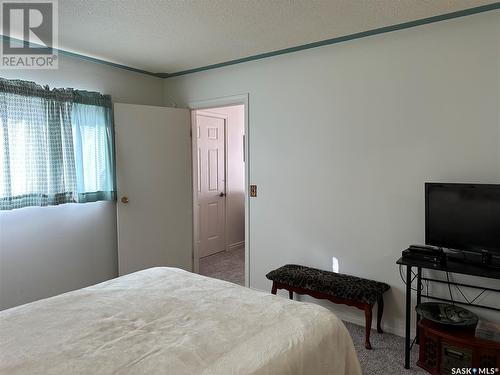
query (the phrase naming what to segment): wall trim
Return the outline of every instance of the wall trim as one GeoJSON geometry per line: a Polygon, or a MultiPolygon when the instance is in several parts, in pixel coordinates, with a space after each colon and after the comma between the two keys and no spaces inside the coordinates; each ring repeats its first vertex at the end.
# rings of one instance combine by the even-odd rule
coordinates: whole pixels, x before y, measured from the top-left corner
{"type": "Polygon", "coordinates": [[[159,75],[165,78],[180,76],[223,67],[242,63],[271,57],[300,51],[344,42],[352,40],[405,29],[447,20],[471,15],[484,12],[500,9],[500,2],[490,4],[444,14],[406,22],[365,31],[315,42],[265,53],[250,56],[243,58],[228,61],[197,68],[171,73],[160,73],[159,75]]]}
{"type": "MultiPolygon", "coordinates": [[[[333,311],[336,316],[343,321],[355,324],[359,326],[365,327],[365,321],[364,317],[363,312],[359,310],[360,314],[355,315],[354,313],[352,314],[336,311],[332,308],[328,308],[333,311]]],[[[382,323],[382,328],[385,333],[393,334],[400,337],[405,338],[405,332],[404,321],[401,326],[399,325],[396,326],[391,324],[387,324],[383,318],[382,323]]],[[[410,331],[410,335],[412,339],[415,337],[416,332],[415,325],[412,320],[410,331]]],[[[372,322],[372,327],[376,326],[375,316],[372,322]]],[[[372,329],[372,334],[378,335],[377,331],[372,329]]]]}
{"type": "MultiPolygon", "coordinates": [[[[309,296],[305,295],[294,294],[294,300],[299,302],[315,304],[331,311],[342,321],[352,323],[359,326],[365,327],[365,317],[363,311],[354,307],[332,303],[327,300],[319,300],[309,296]],[[346,309],[342,311],[335,307],[341,306],[346,309]]],[[[393,321],[388,323],[384,315],[382,322],[382,328],[384,333],[388,333],[405,338],[405,321],[393,321]]],[[[410,336],[414,339],[416,331],[415,326],[415,321],[412,319],[410,329],[410,336]]],[[[379,335],[373,327],[376,327],[376,311],[373,315],[372,326],[372,335],[379,335]]],[[[288,293],[284,290],[279,290],[278,295],[288,300],[288,293]]],[[[251,288],[268,294],[270,289],[264,290],[257,288],[251,288]]],[[[412,304],[412,309],[414,309],[414,304],[412,304]]]]}
{"type": "MultiPolygon", "coordinates": [[[[359,326],[365,327],[365,317],[363,311],[356,308],[355,307],[332,303],[327,300],[321,300],[305,295],[294,294],[294,300],[303,303],[312,303],[327,309],[336,315],[341,321],[352,323],[359,326]],[[336,307],[343,307],[342,311],[336,307]]],[[[405,337],[405,321],[387,321],[386,316],[387,312],[385,310],[382,322],[382,328],[385,333],[393,334],[400,337],[405,337]]],[[[379,335],[373,327],[376,327],[376,320],[377,316],[376,311],[376,307],[374,307],[374,312],[372,322],[372,335],[379,335]]],[[[415,326],[415,321],[412,319],[410,327],[410,335],[413,340],[415,336],[416,331],[415,326]]],[[[278,295],[288,300],[288,294],[285,289],[281,291],[278,291],[278,295]]],[[[252,288],[268,294],[270,289],[266,290],[252,288]]],[[[415,306],[412,302],[412,312],[415,306]]],[[[412,317],[416,317],[414,313],[412,317]]]]}
{"type": "MultiPolygon", "coordinates": [[[[130,71],[137,73],[153,76],[159,78],[165,78],[161,73],[155,73],[121,64],[101,59],[78,53],[65,50],[64,49],[54,48],[58,54],[76,58],[113,67],[130,71]]],[[[16,43],[23,43],[23,41],[19,39],[4,35],[1,35],[3,43],[10,43],[12,40],[16,43]]],[[[35,43],[31,43],[31,45],[40,46],[40,45],[35,43]]]]}
{"type": "Polygon", "coordinates": [[[242,248],[245,246],[245,241],[242,241],[231,244],[229,244],[228,243],[226,251],[230,251],[242,248]]]}
{"type": "MultiPolygon", "coordinates": [[[[453,12],[402,23],[378,28],[356,33],[315,42],[246,57],[196,68],[170,73],[156,73],[101,59],[82,54],[61,49],[56,49],[58,53],[64,55],[106,65],[117,68],[165,79],[223,67],[266,58],[334,44],[390,32],[421,26],[427,24],[443,21],[500,9],[500,2],[475,7],[453,12]]],[[[1,34],[3,43],[13,40],[20,43],[24,41],[1,34]]]]}

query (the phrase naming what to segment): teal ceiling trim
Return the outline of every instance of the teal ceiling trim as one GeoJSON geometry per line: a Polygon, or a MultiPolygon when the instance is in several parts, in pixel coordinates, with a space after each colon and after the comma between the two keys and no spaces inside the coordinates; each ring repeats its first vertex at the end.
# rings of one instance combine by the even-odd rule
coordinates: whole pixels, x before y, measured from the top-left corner
{"type": "Polygon", "coordinates": [[[271,57],[295,52],[323,46],[335,44],[352,40],[405,29],[423,25],[461,17],[494,10],[500,9],[500,2],[490,4],[445,14],[421,19],[375,29],[311,43],[255,55],[229,61],[206,66],[172,73],[159,73],[159,76],[166,78],[174,77],[223,67],[242,63],[271,57]]]}
{"type": "Polygon", "coordinates": [[[120,64],[100,59],[76,53],[64,50],[57,50],[62,54],[68,56],[79,58],[89,61],[106,65],[117,68],[123,69],[134,72],[140,73],[159,78],[164,78],[163,74],[159,73],[155,73],[140,69],[120,64]]]}
{"type": "MultiPolygon", "coordinates": [[[[500,9],[500,2],[490,4],[476,7],[454,12],[389,26],[374,29],[366,31],[320,41],[297,46],[255,55],[201,67],[170,73],[156,73],[116,63],[61,49],[57,49],[59,54],[82,59],[88,61],[147,75],[160,78],[167,78],[185,75],[242,63],[271,57],[295,52],[325,46],[345,42],[351,40],[362,38],[405,29],[475,14],[500,9]]],[[[9,36],[1,35],[4,43],[12,41],[23,43],[23,41],[9,36]]]]}
{"type": "MultiPolygon", "coordinates": [[[[164,78],[164,76],[160,74],[151,72],[144,70],[128,66],[100,59],[77,53],[61,49],[54,48],[57,52],[57,54],[64,55],[85,60],[88,61],[126,70],[134,72],[148,75],[160,78],[164,78]]],[[[9,36],[1,35],[3,43],[10,43],[12,42],[20,44],[24,43],[24,41],[20,39],[14,38],[9,36]]],[[[30,45],[35,46],[41,46],[35,43],[30,43],[30,45]]]]}

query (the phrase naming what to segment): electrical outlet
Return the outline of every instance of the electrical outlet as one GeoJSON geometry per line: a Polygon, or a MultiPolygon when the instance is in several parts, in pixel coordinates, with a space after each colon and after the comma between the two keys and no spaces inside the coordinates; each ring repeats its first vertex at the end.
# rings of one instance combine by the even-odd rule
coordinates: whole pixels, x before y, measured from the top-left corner
{"type": "Polygon", "coordinates": [[[257,185],[250,185],[250,197],[257,197],[257,185]]]}
{"type": "Polygon", "coordinates": [[[337,258],[336,257],[332,257],[332,270],[333,272],[338,273],[339,271],[339,262],[337,258]]]}

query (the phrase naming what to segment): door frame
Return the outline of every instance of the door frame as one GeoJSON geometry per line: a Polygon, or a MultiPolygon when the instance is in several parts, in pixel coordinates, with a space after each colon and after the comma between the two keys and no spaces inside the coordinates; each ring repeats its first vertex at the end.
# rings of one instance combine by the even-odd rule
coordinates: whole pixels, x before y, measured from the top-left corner
{"type": "MultiPolygon", "coordinates": [[[[188,103],[188,107],[191,111],[191,127],[193,136],[192,139],[195,139],[194,135],[196,130],[194,127],[196,123],[193,118],[195,110],[205,110],[209,112],[211,108],[224,107],[235,105],[244,105],[244,138],[243,142],[245,166],[245,199],[244,203],[245,209],[245,286],[250,287],[250,200],[249,191],[250,177],[249,128],[249,93],[238,95],[205,99],[193,101],[188,103]]],[[[194,227],[194,216],[193,217],[193,270],[199,273],[199,261],[195,257],[196,242],[194,227]]],[[[193,180],[193,214],[195,216],[196,186],[197,182],[193,180]]],[[[198,157],[194,158],[194,152],[197,150],[193,147],[194,141],[191,142],[193,161],[193,169],[198,157]]],[[[197,254],[198,256],[198,249],[196,249],[197,254]]]]}
{"type": "Polygon", "coordinates": [[[197,209],[198,194],[197,194],[199,170],[197,148],[197,124],[196,115],[215,118],[224,120],[224,183],[223,190],[225,195],[224,208],[224,231],[223,235],[224,247],[224,251],[228,251],[227,238],[227,181],[228,159],[227,155],[228,145],[228,139],[227,135],[228,129],[228,116],[226,115],[210,112],[210,109],[204,110],[196,109],[198,110],[191,110],[191,131],[192,137],[191,141],[192,153],[192,159],[193,207],[193,268],[194,272],[199,273],[199,268],[200,250],[197,244],[196,234],[199,229],[199,213],[197,209]]]}

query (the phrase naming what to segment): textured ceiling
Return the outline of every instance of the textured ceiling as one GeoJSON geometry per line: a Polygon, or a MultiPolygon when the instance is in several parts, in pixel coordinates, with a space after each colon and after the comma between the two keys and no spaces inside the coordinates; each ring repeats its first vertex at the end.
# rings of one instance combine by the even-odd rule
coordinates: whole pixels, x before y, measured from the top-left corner
{"type": "Polygon", "coordinates": [[[493,3],[497,1],[475,0],[61,0],[59,4],[59,47],[66,50],[152,72],[171,73],[218,63],[382,27],[493,3]]]}

